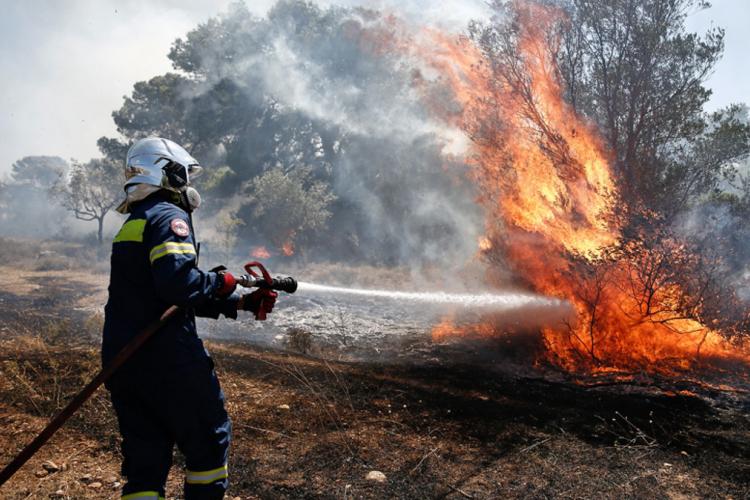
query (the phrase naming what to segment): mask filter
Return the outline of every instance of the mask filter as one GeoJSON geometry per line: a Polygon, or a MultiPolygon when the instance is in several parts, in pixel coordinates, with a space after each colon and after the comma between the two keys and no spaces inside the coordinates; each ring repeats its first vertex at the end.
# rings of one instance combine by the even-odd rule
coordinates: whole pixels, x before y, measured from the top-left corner
{"type": "Polygon", "coordinates": [[[193,211],[199,208],[201,204],[201,197],[199,193],[195,188],[191,187],[187,187],[184,193],[185,198],[190,211],[193,211]]]}

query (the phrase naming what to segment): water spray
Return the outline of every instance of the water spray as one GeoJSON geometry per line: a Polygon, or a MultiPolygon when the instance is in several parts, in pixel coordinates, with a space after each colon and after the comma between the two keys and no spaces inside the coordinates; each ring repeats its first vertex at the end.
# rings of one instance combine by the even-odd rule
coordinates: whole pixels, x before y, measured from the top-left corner
{"type": "Polygon", "coordinates": [[[312,293],[324,293],[344,295],[362,296],[432,304],[461,306],[467,308],[487,308],[497,310],[507,310],[528,307],[559,307],[568,305],[567,301],[555,298],[531,294],[517,293],[492,293],[470,294],[439,292],[410,292],[374,289],[352,288],[330,286],[304,282],[297,283],[299,290],[312,293]]]}

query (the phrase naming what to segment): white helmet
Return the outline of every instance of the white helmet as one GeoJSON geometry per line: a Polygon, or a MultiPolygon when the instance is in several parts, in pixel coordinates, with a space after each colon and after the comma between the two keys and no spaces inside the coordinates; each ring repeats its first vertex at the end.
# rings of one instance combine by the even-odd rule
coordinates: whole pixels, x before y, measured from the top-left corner
{"type": "Polygon", "coordinates": [[[128,151],[126,162],[126,179],[125,188],[126,192],[129,186],[144,184],[158,187],[177,192],[184,192],[189,184],[191,177],[197,177],[202,170],[198,162],[182,147],[171,140],[154,137],[137,140],[128,151]]]}

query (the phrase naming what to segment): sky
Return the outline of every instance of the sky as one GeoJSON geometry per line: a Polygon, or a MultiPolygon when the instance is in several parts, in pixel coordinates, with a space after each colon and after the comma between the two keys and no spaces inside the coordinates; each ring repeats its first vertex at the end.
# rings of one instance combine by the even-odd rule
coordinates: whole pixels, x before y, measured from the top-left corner
{"type": "MultiPolygon", "coordinates": [[[[0,131],[0,178],[9,171],[12,162],[26,155],[53,155],[85,161],[98,155],[96,140],[103,135],[113,136],[117,133],[110,113],[121,106],[123,97],[130,93],[134,83],[171,70],[167,56],[172,42],[209,17],[225,9],[232,0],[0,0],[0,131]]],[[[727,30],[725,55],[707,84],[715,91],[709,107],[715,109],[733,102],[750,102],[750,66],[746,50],[750,43],[750,0],[714,0],[712,9],[694,14],[689,19],[689,29],[700,32],[714,24],[727,30]]],[[[408,17],[421,20],[427,19],[444,27],[457,29],[473,18],[481,17],[489,11],[482,0],[318,0],[318,4],[360,5],[397,11],[408,17]]],[[[247,6],[258,15],[263,15],[275,0],[248,0],[247,6]]]]}

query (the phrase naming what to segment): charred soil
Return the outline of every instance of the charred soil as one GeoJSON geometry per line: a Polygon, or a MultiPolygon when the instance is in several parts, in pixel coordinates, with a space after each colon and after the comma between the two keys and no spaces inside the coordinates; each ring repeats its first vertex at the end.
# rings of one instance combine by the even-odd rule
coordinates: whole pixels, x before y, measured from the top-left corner
{"type": "MultiPolygon", "coordinates": [[[[628,385],[583,385],[490,370],[467,363],[417,364],[331,361],[228,341],[208,342],[225,391],[234,427],[229,498],[620,498],[625,497],[714,498],[747,498],[750,494],[750,423],[746,394],[720,395],[628,385]],[[366,479],[371,471],[383,472],[385,480],[366,479]]],[[[101,318],[85,304],[101,294],[101,283],[83,287],[74,273],[45,281],[43,292],[2,290],[0,314],[3,319],[0,361],[0,463],[7,462],[98,369],[97,333],[101,318]],[[80,302],[75,311],[66,305],[80,302]]],[[[120,484],[117,426],[105,391],[101,390],[2,490],[2,498],[118,498],[120,484]]],[[[181,458],[177,454],[168,489],[169,497],[181,496],[181,458]]]]}

